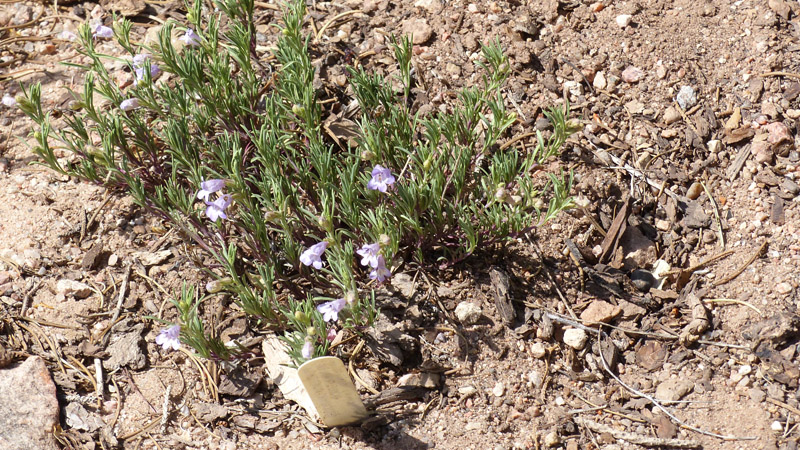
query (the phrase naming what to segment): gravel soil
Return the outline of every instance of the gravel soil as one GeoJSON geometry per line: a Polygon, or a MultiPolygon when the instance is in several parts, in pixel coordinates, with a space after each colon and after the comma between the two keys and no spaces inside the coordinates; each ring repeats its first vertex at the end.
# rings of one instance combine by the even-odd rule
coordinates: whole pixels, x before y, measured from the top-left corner
{"type": "MultiPolygon", "coordinates": [[[[535,143],[535,131],[550,132],[542,111],[569,100],[572,118],[583,125],[547,169],[575,171],[574,193],[580,205],[522,239],[487,249],[448,269],[399,273],[379,293],[382,316],[364,346],[356,338],[336,350],[357,377],[358,391],[375,412],[362,426],[320,429],[264,375],[260,330],[223,296],[206,306],[205,317],[225,339],[236,339],[253,348],[253,357],[233,364],[193,360],[187,353],[163,351],[154,341],[161,326],[149,317],[176,318],[169,298],[185,282],[204,287],[203,255],[166,224],[144,214],[127,198],[39,167],[28,147],[32,124],[16,107],[0,106],[0,346],[19,356],[4,362],[17,365],[29,354],[43,357],[57,385],[62,427],[54,433],[63,448],[352,449],[612,449],[688,445],[710,449],[796,449],[800,416],[798,337],[800,330],[800,2],[788,0],[488,1],[364,1],[310,3],[308,25],[320,96],[331,115],[351,101],[344,68],[354,60],[389,77],[396,70],[387,39],[393,34],[414,34],[415,107],[424,115],[450,106],[460,88],[477,84],[480,43],[498,39],[509,56],[512,74],[502,94],[519,119],[503,142],[514,140],[522,152],[535,143]],[[408,396],[386,400],[375,393],[405,385],[408,396]],[[105,369],[103,396],[95,396],[96,363],[105,369]],[[652,277],[658,261],[668,266],[662,285],[652,277]],[[465,301],[481,309],[473,317],[463,314],[465,301]],[[601,334],[586,326],[606,322],[601,334]]],[[[68,36],[82,20],[110,22],[114,11],[134,21],[133,36],[142,41],[166,19],[185,20],[180,3],[110,0],[103,2],[2,2],[0,13],[0,94],[17,95],[22,86],[41,81],[44,105],[57,117],[71,107],[70,89],[81,89],[81,73],[61,62],[82,62],[68,36]]],[[[259,52],[274,44],[278,7],[257,2],[259,52]]],[[[111,55],[123,54],[114,42],[101,41],[97,48],[111,55]]],[[[121,62],[115,73],[122,85],[133,78],[121,62]]]]}

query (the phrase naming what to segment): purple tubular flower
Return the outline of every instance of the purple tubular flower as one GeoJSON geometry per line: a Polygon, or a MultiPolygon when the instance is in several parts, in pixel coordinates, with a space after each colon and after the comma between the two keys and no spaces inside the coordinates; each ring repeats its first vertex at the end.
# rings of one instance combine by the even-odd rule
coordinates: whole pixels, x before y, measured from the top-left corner
{"type": "Polygon", "coordinates": [[[343,309],[346,304],[346,300],[342,297],[341,299],[335,300],[321,304],[316,307],[317,311],[323,314],[323,318],[325,322],[330,322],[338,320],[338,316],[339,312],[343,309]]]}
{"type": "Polygon", "coordinates": [[[374,244],[366,244],[356,251],[358,255],[362,256],[361,265],[365,266],[369,266],[373,268],[378,267],[378,258],[380,251],[380,244],[376,243],[374,244]]]}
{"type": "Polygon", "coordinates": [[[201,190],[197,193],[197,198],[208,202],[209,196],[211,194],[217,192],[221,190],[225,187],[226,182],[222,179],[210,179],[212,180],[201,181],[201,190]]]}
{"type": "Polygon", "coordinates": [[[391,173],[390,169],[382,167],[381,165],[376,165],[371,172],[372,177],[367,185],[368,189],[373,190],[377,190],[383,193],[386,192],[388,187],[395,183],[396,179],[391,173]]]}
{"type": "Polygon", "coordinates": [[[109,27],[100,24],[95,27],[93,33],[93,38],[112,38],[114,35],[113,30],[109,27]]]}
{"type": "Polygon", "coordinates": [[[220,218],[225,219],[229,218],[225,212],[225,210],[232,202],[232,196],[228,194],[224,194],[217,199],[213,202],[206,202],[207,207],[205,212],[207,216],[212,222],[216,222],[220,218]]]}
{"type": "Polygon", "coordinates": [[[121,102],[120,105],[120,109],[124,111],[129,111],[137,108],[140,106],[137,98],[130,98],[132,99],[127,99],[121,102]]]}
{"type": "Polygon", "coordinates": [[[180,39],[185,45],[192,46],[196,46],[200,45],[200,36],[195,33],[193,29],[189,28],[186,32],[180,39]]]}
{"type": "Polygon", "coordinates": [[[322,241],[312,246],[306,250],[301,254],[300,259],[301,263],[307,266],[312,266],[316,269],[321,269],[323,265],[321,258],[322,255],[325,251],[328,245],[327,241],[322,241]]]}
{"type": "Polygon", "coordinates": [[[302,357],[306,359],[310,359],[313,355],[314,347],[312,343],[313,342],[308,341],[307,340],[302,348],[301,353],[302,357]]]}
{"type": "Polygon", "coordinates": [[[382,282],[386,279],[391,276],[391,272],[385,265],[385,260],[383,256],[379,255],[377,259],[378,263],[376,267],[370,272],[369,277],[374,280],[377,280],[378,282],[382,282]]]}
{"type": "Polygon", "coordinates": [[[326,338],[329,342],[333,342],[335,339],[337,335],[337,331],[335,327],[331,327],[328,331],[326,338]]]}
{"type": "Polygon", "coordinates": [[[181,347],[180,336],[180,325],[176,325],[162,330],[156,338],[156,343],[161,346],[165,350],[177,350],[181,347]]]}

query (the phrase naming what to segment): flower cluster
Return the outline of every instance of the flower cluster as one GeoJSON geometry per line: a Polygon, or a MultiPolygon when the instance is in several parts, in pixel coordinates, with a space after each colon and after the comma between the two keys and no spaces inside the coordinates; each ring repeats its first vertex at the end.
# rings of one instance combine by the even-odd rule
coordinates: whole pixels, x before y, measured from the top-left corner
{"type": "Polygon", "coordinates": [[[228,194],[220,194],[217,199],[213,201],[209,201],[210,195],[220,191],[225,187],[225,180],[219,179],[212,179],[201,182],[201,189],[197,194],[197,198],[203,200],[206,206],[205,214],[212,222],[216,222],[219,218],[228,219],[226,210],[232,203],[232,196],[228,194]]]}

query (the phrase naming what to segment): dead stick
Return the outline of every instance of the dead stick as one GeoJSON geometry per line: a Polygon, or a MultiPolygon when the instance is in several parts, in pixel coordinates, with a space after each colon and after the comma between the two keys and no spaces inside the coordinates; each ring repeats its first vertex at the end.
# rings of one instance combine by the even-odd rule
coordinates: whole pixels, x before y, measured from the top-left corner
{"type": "Polygon", "coordinates": [[[762,77],[777,76],[781,76],[800,79],[800,74],[796,73],[784,72],[778,71],[776,72],[769,72],[758,75],[758,76],[762,77]]]}
{"type": "Polygon", "coordinates": [[[712,205],[718,225],[718,235],[722,249],[726,247],[720,212],[717,204],[715,200],[710,191],[705,184],[706,183],[701,182],[701,186],[702,186],[712,205]]]}
{"type": "Polygon", "coordinates": [[[754,254],[750,257],[748,261],[744,264],[735,272],[729,276],[717,281],[713,283],[714,286],[718,286],[729,282],[740,275],[749,265],[753,263],[756,259],[766,247],[768,245],[768,241],[765,241],[754,254]]]}
{"type": "Polygon", "coordinates": [[[793,407],[792,406],[775,399],[769,397],[765,397],[767,401],[783,408],[791,412],[800,416],[800,409],[793,407]]]}
{"type": "Polygon", "coordinates": [[[610,433],[614,438],[624,440],[631,443],[644,446],[661,447],[690,448],[698,448],[702,446],[699,442],[690,440],[672,439],[665,439],[637,434],[618,430],[603,424],[582,417],[578,417],[580,423],[596,432],[601,433],[610,433]]]}

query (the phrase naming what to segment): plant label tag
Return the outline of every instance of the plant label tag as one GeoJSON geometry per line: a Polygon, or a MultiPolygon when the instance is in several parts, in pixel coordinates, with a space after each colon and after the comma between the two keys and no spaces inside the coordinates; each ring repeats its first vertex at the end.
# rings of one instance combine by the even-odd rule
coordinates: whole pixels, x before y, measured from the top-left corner
{"type": "Polygon", "coordinates": [[[329,427],[355,424],[367,417],[368,413],[357,392],[354,385],[347,372],[343,363],[338,357],[326,356],[310,360],[301,365],[298,370],[298,374],[320,417],[322,423],[329,427]]]}

